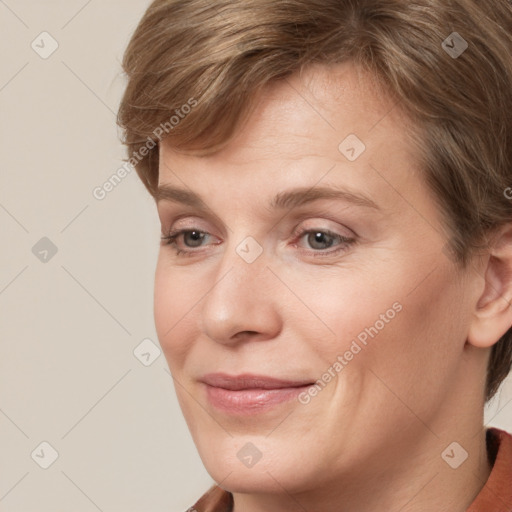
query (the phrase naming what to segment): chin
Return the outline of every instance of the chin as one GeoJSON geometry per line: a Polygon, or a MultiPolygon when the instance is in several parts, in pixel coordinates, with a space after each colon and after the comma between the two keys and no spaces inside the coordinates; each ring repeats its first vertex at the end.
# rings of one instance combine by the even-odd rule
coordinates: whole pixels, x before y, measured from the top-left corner
{"type": "Polygon", "coordinates": [[[243,470],[237,467],[232,469],[231,473],[225,471],[225,468],[216,468],[212,471],[207,467],[209,475],[223,488],[231,493],[254,494],[267,494],[282,493],[284,488],[289,492],[293,492],[295,486],[300,487],[299,482],[293,472],[292,467],[285,471],[269,471],[261,470],[257,471],[256,468],[248,469],[243,470]]]}
{"type": "Polygon", "coordinates": [[[201,458],[208,473],[218,484],[229,492],[242,493],[283,493],[283,488],[293,492],[294,489],[302,489],[305,484],[303,476],[298,473],[302,462],[296,458],[290,458],[290,453],[294,448],[280,441],[279,447],[275,447],[264,438],[259,443],[257,438],[251,436],[253,441],[234,436],[222,445],[217,445],[216,450],[211,450],[211,445],[206,449],[206,453],[200,453],[201,458]],[[260,455],[256,449],[250,443],[258,444],[260,455]]]}

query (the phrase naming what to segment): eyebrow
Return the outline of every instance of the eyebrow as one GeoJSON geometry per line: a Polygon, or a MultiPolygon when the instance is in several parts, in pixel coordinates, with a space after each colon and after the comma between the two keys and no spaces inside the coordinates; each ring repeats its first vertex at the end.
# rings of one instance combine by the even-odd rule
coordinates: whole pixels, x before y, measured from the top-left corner
{"type": "MultiPolygon", "coordinates": [[[[362,194],[341,188],[327,187],[300,187],[278,193],[269,203],[269,209],[292,209],[320,199],[331,199],[340,200],[364,207],[371,208],[377,210],[382,210],[372,199],[362,194]]],[[[205,210],[209,210],[209,208],[200,196],[193,192],[185,189],[179,188],[164,184],[158,186],[155,196],[156,202],[167,201],[180,203],[195,208],[205,210]]]]}

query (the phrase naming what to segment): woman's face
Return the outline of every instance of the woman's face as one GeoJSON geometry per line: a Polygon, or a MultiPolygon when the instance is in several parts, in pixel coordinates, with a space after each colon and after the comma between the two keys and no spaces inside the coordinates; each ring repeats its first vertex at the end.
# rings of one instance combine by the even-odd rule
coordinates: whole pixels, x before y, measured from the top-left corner
{"type": "Polygon", "coordinates": [[[421,438],[441,452],[452,440],[434,434],[455,423],[468,405],[456,399],[470,370],[465,362],[472,282],[456,272],[452,260],[445,255],[440,213],[421,179],[414,152],[406,139],[408,127],[388,99],[375,93],[364,76],[347,63],[330,69],[317,66],[270,87],[245,126],[225,149],[207,157],[177,152],[165,144],[161,146],[159,186],[182,190],[162,192],[157,206],[163,235],[186,229],[172,244],[161,246],[155,277],[155,319],[158,336],[172,374],[181,408],[206,469],[221,486],[236,492],[263,491],[276,492],[313,489],[342,475],[383,475],[404,460],[421,438]],[[248,374],[293,382],[279,384],[248,379],[229,381],[248,374]]]}

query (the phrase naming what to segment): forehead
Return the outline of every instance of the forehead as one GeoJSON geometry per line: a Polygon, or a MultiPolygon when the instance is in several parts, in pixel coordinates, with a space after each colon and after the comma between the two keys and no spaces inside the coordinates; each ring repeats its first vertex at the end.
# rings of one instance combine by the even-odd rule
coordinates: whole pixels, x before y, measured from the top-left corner
{"type": "Polygon", "coordinates": [[[204,156],[175,150],[166,140],[161,146],[159,184],[168,183],[182,185],[183,177],[187,184],[202,191],[218,186],[220,179],[228,192],[231,179],[239,193],[254,194],[254,186],[279,188],[290,186],[290,180],[301,179],[303,185],[313,185],[331,169],[328,178],[353,188],[363,188],[374,192],[380,189],[380,194],[396,202],[396,195],[408,180],[417,180],[415,173],[415,151],[407,137],[410,125],[396,103],[379,88],[372,76],[347,62],[336,66],[313,65],[287,78],[269,84],[259,97],[255,110],[227,146],[217,153],[204,156]]]}
{"type": "MultiPolygon", "coordinates": [[[[288,77],[267,84],[258,97],[256,107],[246,124],[242,126],[226,148],[217,154],[202,156],[210,162],[220,159],[244,165],[249,157],[259,158],[280,156],[294,158],[299,158],[313,155],[318,157],[339,158],[339,143],[353,133],[366,145],[375,149],[376,144],[393,141],[397,150],[412,149],[410,143],[397,145],[409,131],[404,126],[408,121],[396,102],[391,99],[377,83],[372,75],[351,63],[347,62],[330,66],[315,64],[310,65],[288,77]]],[[[160,145],[162,156],[170,154],[176,162],[181,157],[196,156],[195,152],[179,151],[172,147],[172,139],[167,139],[160,145]]]]}

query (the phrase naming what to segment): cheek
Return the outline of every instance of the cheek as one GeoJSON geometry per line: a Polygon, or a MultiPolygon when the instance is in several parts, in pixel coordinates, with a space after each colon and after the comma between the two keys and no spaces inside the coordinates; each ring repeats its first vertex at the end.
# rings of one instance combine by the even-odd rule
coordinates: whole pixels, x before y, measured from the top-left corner
{"type": "MultiPolygon", "coordinates": [[[[454,309],[453,304],[460,304],[460,290],[452,282],[448,270],[440,267],[415,289],[417,279],[409,279],[407,275],[417,275],[417,269],[413,272],[412,266],[398,265],[393,269],[388,267],[386,273],[366,273],[347,271],[346,276],[340,275],[309,280],[294,279],[288,282],[298,297],[305,298],[304,303],[295,301],[288,311],[290,322],[294,317],[297,330],[305,342],[314,343],[311,347],[327,368],[334,363],[339,355],[344,356],[352,370],[363,367],[373,370],[377,375],[405,395],[412,393],[419,397],[423,393],[429,393],[434,379],[441,374],[446,380],[457,360],[460,346],[453,342],[459,339],[464,328],[461,318],[454,309]],[[426,378],[418,379],[422,374],[426,378]]],[[[435,386],[440,387],[443,380],[437,380],[435,386]]]]}
{"type": "Polygon", "coordinates": [[[371,344],[368,350],[368,365],[383,386],[388,388],[389,401],[401,401],[422,418],[426,420],[441,402],[451,386],[456,375],[464,343],[466,319],[463,314],[462,295],[461,291],[446,271],[440,267],[416,288],[409,286],[407,290],[397,295],[403,309],[371,344]]]}
{"type": "Polygon", "coordinates": [[[191,282],[183,277],[182,273],[168,268],[159,260],[155,273],[154,294],[154,322],[159,341],[171,371],[180,367],[192,341],[190,333],[194,327],[192,323],[194,311],[194,305],[200,300],[196,295],[199,288],[198,283],[190,286],[191,282]]]}
{"type": "MultiPolygon", "coordinates": [[[[293,299],[289,311],[288,324],[302,327],[302,337],[305,342],[316,339],[315,351],[322,354],[325,363],[333,363],[338,355],[350,349],[352,342],[356,341],[362,349],[390,334],[397,319],[402,313],[403,307],[399,299],[403,298],[401,282],[396,281],[392,284],[374,274],[357,272],[350,268],[331,275],[319,275],[311,279],[298,276],[289,281],[290,286],[301,301],[293,299]]],[[[355,352],[364,357],[363,351],[353,347],[355,352]]]]}

